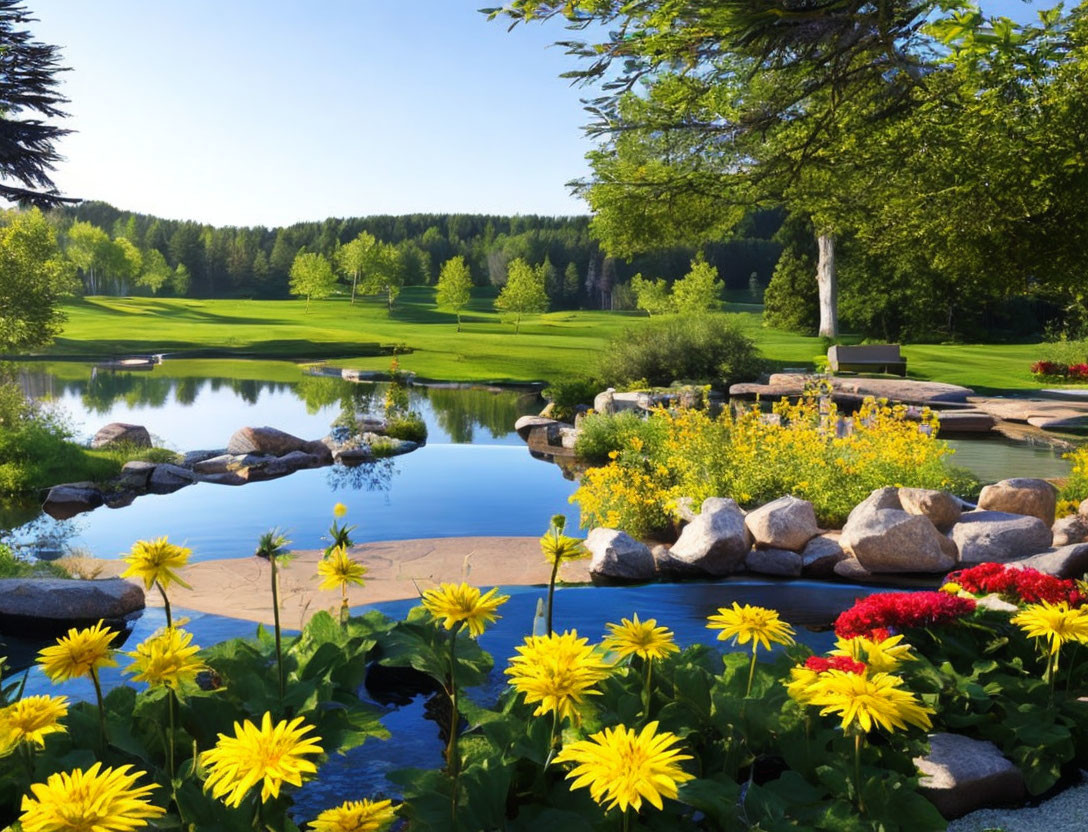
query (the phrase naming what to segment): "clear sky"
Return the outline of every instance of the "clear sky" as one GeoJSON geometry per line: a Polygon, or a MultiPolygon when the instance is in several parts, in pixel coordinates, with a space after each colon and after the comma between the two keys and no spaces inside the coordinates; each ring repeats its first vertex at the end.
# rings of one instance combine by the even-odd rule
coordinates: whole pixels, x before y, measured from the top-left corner
{"type": "MultiPolygon", "coordinates": [[[[510,33],[501,21],[488,22],[477,10],[498,0],[27,0],[39,22],[31,25],[38,39],[62,46],[67,67],[62,90],[71,100],[66,126],[78,131],[62,140],[55,182],[66,195],[105,200],[121,208],[213,224],[276,225],[335,216],[420,212],[584,214],[585,204],[570,195],[564,183],[586,172],[581,92],[559,77],[574,61],[551,43],[565,32],[559,25],[519,27],[510,33]]],[[[1034,15],[1032,7],[1017,0],[991,0],[985,9],[1023,19],[1034,15]]]]}

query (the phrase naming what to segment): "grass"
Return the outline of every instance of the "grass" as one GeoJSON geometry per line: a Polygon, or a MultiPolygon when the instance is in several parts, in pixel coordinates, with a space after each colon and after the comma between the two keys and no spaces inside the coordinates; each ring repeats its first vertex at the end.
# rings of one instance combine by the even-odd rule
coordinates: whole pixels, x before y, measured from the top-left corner
{"type": "MultiPolygon", "coordinates": [[[[594,369],[597,355],[609,338],[648,319],[636,312],[560,311],[525,319],[518,335],[492,309],[494,290],[478,289],[463,316],[464,331],[458,334],[454,316],[435,309],[433,288],[407,287],[390,316],[382,303],[367,298],[352,306],[345,297],[313,302],[308,313],[304,301],[214,300],[91,297],[67,305],[68,322],[60,337],[43,355],[56,358],[97,360],[129,354],[168,353],[172,369],[202,376],[207,358],[230,359],[238,378],[268,378],[269,371],[288,377],[292,371],[289,361],[338,360],[360,370],[385,370],[391,359],[380,349],[402,344],[413,351],[400,359],[402,368],[430,378],[460,381],[546,381],[582,375],[594,369]],[[245,361],[253,358],[281,360],[279,366],[245,361]]],[[[1043,348],[1037,344],[921,344],[904,346],[911,377],[967,385],[981,392],[1039,388],[1029,369],[1043,348]]],[[[820,340],[763,327],[759,307],[751,304],[729,305],[765,356],[781,367],[809,367],[822,350],[820,340]]],[[[222,361],[215,361],[219,375],[224,371],[222,361]]]]}

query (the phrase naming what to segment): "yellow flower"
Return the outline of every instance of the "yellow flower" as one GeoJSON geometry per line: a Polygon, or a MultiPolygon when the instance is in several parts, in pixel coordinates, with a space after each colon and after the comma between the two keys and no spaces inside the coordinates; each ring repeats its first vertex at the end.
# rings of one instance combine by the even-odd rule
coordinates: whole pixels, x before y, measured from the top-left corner
{"type": "Polygon", "coordinates": [[[395,810],[390,800],[375,801],[363,800],[364,801],[345,802],[341,806],[323,811],[316,819],[310,822],[309,829],[313,832],[380,832],[389,826],[395,819],[395,810]]]}
{"type": "Polygon", "coordinates": [[[557,563],[586,558],[591,555],[585,547],[582,540],[559,534],[548,533],[540,539],[541,550],[548,563],[553,565],[557,563]]]}
{"type": "Polygon", "coordinates": [[[192,588],[180,578],[174,570],[185,566],[191,553],[190,549],[171,544],[165,536],[152,541],[136,541],[129,554],[122,559],[130,566],[121,574],[121,578],[134,577],[141,578],[149,591],[157,581],[164,590],[174,583],[187,589],[192,588]]]}
{"type": "Polygon", "coordinates": [[[643,798],[659,810],[663,808],[662,798],[677,799],[677,785],[693,779],[693,775],[684,772],[678,763],[692,758],[675,747],[680,738],[669,732],[657,732],[658,722],[649,722],[640,733],[621,725],[594,734],[588,739],[565,746],[555,758],[556,763],[571,762],[576,764],[566,777],[573,780],[571,790],[588,786],[592,798],[608,810],[616,806],[624,813],[630,805],[636,812],[641,809],[643,798]]]}
{"type": "Polygon", "coordinates": [[[1048,643],[1051,654],[1057,654],[1064,643],[1074,641],[1081,643],[1088,643],[1088,612],[1082,608],[1070,608],[1066,601],[1053,604],[1043,601],[1026,607],[1017,615],[1011,618],[1011,623],[1018,625],[1031,638],[1045,638],[1048,643]]]}
{"type": "Polygon", "coordinates": [[[494,611],[510,597],[497,595],[498,591],[495,587],[482,596],[479,589],[464,583],[457,585],[450,583],[441,583],[439,588],[426,591],[423,595],[422,602],[427,611],[436,619],[444,619],[444,625],[447,630],[451,629],[460,622],[465,622],[473,636],[478,636],[483,633],[487,624],[494,621],[498,617],[494,611]]]}
{"type": "Polygon", "coordinates": [[[271,713],[263,714],[260,728],[248,720],[234,725],[235,737],[220,734],[215,747],[200,754],[200,763],[209,769],[205,789],[212,789],[213,798],[222,798],[227,806],[237,807],[253,786],[262,782],[261,803],[278,796],[283,782],[300,787],[304,776],[314,774],[318,768],[304,755],[318,755],[324,752],[317,744],[321,737],[305,737],[314,727],[303,724],[303,717],[272,724],[271,713]]]}
{"type": "Polygon", "coordinates": [[[793,699],[803,705],[811,704],[814,684],[820,680],[820,673],[805,666],[801,665],[790,668],[790,681],[786,684],[787,694],[793,699]]]}
{"type": "Polygon", "coordinates": [[[317,564],[317,573],[322,579],[318,589],[327,590],[340,589],[345,590],[348,585],[363,585],[366,568],[356,561],[349,557],[345,549],[338,546],[326,557],[317,564]]]}
{"type": "Polygon", "coordinates": [[[644,659],[663,659],[670,653],[679,652],[679,648],[675,643],[673,633],[665,627],[657,625],[656,619],[649,619],[641,623],[636,613],[632,620],[622,619],[619,625],[610,623],[606,625],[611,634],[602,643],[602,647],[615,653],[621,658],[634,654],[644,659]]]}
{"type": "Polygon", "coordinates": [[[192,634],[171,626],[159,631],[138,644],[135,651],[126,654],[135,660],[124,672],[134,674],[133,681],[146,683],[152,687],[165,686],[177,691],[184,686],[195,682],[197,674],[204,670],[205,666],[196,656],[200,648],[191,644],[192,634]]]}
{"type": "Polygon", "coordinates": [[[905,636],[898,634],[889,637],[878,642],[861,636],[848,639],[840,638],[836,640],[836,649],[831,651],[831,655],[841,655],[865,663],[871,672],[891,672],[897,670],[904,662],[917,660],[909,644],[900,644],[905,636]]]}
{"type": "Polygon", "coordinates": [[[38,661],[46,675],[55,683],[95,674],[99,668],[117,666],[117,662],[113,659],[110,644],[117,634],[106,628],[100,620],[95,626],[79,630],[71,628],[65,636],[58,638],[57,644],[40,650],[38,661]]]}
{"type": "Polygon", "coordinates": [[[347,514],[348,510],[347,506],[341,502],[334,503],[333,511],[334,517],[339,518],[343,518],[347,514]]]}
{"type": "Polygon", "coordinates": [[[559,719],[569,718],[573,720],[575,706],[582,704],[585,696],[600,693],[590,688],[608,676],[610,668],[600,657],[594,647],[588,645],[588,638],[579,638],[575,630],[562,633],[545,636],[528,636],[516,649],[519,655],[513,657],[504,673],[510,677],[510,684],[525,697],[526,704],[539,703],[534,715],[555,712],[559,719]]]}
{"type": "Polygon", "coordinates": [[[930,716],[934,710],[920,703],[910,691],[902,689],[903,680],[886,672],[867,675],[831,670],[821,674],[819,680],[810,685],[809,704],[821,708],[820,715],[837,714],[842,717],[842,729],[847,730],[856,724],[867,734],[875,725],[890,731],[897,729],[907,730],[909,724],[928,730],[931,726],[930,716]]]}
{"type": "Polygon", "coordinates": [[[49,734],[66,731],[65,727],[58,722],[68,714],[68,697],[60,696],[38,695],[23,698],[0,710],[0,754],[5,754],[21,743],[32,743],[40,748],[44,747],[44,737],[49,734]]]}
{"type": "Polygon", "coordinates": [[[165,810],[150,803],[146,798],[156,785],[135,786],[136,780],[147,775],[143,772],[130,772],[132,766],[126,765],[119,768],[101,768],[101,763],[97,762],[85,771],[79,769],[50,775],[45,783],[36,783],[30,786],[31,794],[22,797],[20,822],[23,832],[128,832],[148,825],[146,820],[164,814],[165,810]]]}
{"type": "Polygon", "coordinates": [[[745,605],[741,607],[735,600],[732,608],[719,608],[718,614],[709,616],[707,628],[721,630],[717,638],[724,641],[732,636],[735,643],[742,645],[751,641],[754,653],[757,643],[769,650],[772,642],[785,645],[794,644],[793,629],[780,619],[776,611],[756,606],[745,605]]]}
{"type": "Polygon", "coordinates": [[[963,589],[961,585],[955,582],[947,582],[940,587],[939,591],[955,595],[963,591],[963,589]]]}

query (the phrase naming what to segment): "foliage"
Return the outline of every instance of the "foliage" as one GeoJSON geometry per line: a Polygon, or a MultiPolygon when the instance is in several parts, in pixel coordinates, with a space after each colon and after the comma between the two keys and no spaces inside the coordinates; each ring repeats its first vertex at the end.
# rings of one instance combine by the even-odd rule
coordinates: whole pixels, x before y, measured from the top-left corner
{"type": "Polygon", "coordinates": [[[578,407],[583,406],[587,408],[591,407],[596,396],[603,388],[600,382],[593,378],[576,377],[572,378],[562,378],[554,381],[541,391],[541,395],[548,400],[552,407],[552,417],[561,421],[573,422],[578,407]]]}
{"type": "Polygon", "coordinates": [[[71,577],[69,571],[61,564],[50,561],[28,560],[15,553],[10,546],[0,543],[0,578],[46,577],[61,578],[71,577]]]}
{"type": "Polygon", "coordinates": [[[322,299],[332,295],[335,284],[335,276],[328,260],[320,254],[301,251],[296,257],[291,267],[290,276],[290,286],[292,294],[306,297],[307,309],[312,298],[322,299]]]}
{"type": "Polygon", "coordinates": [[[545,289],[546,272],[542,269],[532,267],[520,258],[511,262],[508,267],[506,283],[502,288],[495,302],[496,309],[512,318],[515,325],[515,334],[519,333],[522,316],[546,312],[548,308],[548,299],[545,289]]]}
{"type": "Polygon", "coordinates": [[[473,284],[471,274],[462,256],[457,256],[444,263],[438,278],[436,296],[436,303],[438,307],[453,310],[457,317],[457,327],[459,332],[461,327],[461,313],[464,307],[469,303],[471,289],[473,284]]]}
{"type": "Polygon", "coordinates": [[[651,455],[659,453],[668,434],[668,428],[664,419],[646,418],[635,412],[627,410],[612,414],[589,413],[584,419],[577,440],[575,449],[579,459],[596,464],[605,464],[611,457],[635,445],[639,445],[639,450],[651,455]]]}
{"type": "Polygon", "coordinates": [[[428,432],[426,424],[421,414],[415,411],[395,415],[387,421],[386,435],[393,438],[421,443],[426,441],[428,432]]]}
{"type": "Polygon", "coordinates": [[[1074,504],[1072,514],[1076,510],[1075,505],[1088,498],[1088,444],[1084,444],[1063,456],[1071,462],[1071,470],[1059,493],[1059,501],[1074,504]]]}
{"type": "Polygon", "coordinates": [[[785,399],[773,406],[774,419],[768,419],[756,405],[735,413],[727,409],[716,418],[701,410],[658,411],[642,426],[617,417],[600,417],[585,426],[590,438],[584,447],[596,455],[610,448],[611,462],[588,470],[572,500],[580,504],[584,525],[622,528],[638,536],[662,536],[672,531],[672,513],[679,498],[689,498],[697,505],[710,496],[730,496],[743,506],[757,506],[788,493],[811,502],[822,527],[840,527],[850,510],[874,489],[891,485],[967,492],[975,485],[973,477],[948,465],[946,459],[953,451],[935,436],[936,415],[927,411],[923,417],[927,431],[907,417],[905,408],[868,399],[853,418],[851,430],[839,437],[833,427],[840,417],[834,404],[810,394],[794,404],[785,399]]]}
{"type": "Polygon", "coordinates": [[[667,386],[677,381],[714,384],[723,387],[733,382],[753,378],[761,371],[763,365],[752,339],[742,331],[736,319],[725,315],[698,315],[690,317],[672,317],[650,322],[636,329],[631,329],[610,341],[601,356],[599,374],[606,383],[617,388],[637,383],[667,386]]]}
{"type": "Polygon", "coordinates": [[[696,315],[721,310],[721,295],[724,285],[719,279],[717,269],[700,256],[692,261],[690,271],[681,279],[675,282],[672,288],[672,297],[675,310],[682,315],[696,315]]]}

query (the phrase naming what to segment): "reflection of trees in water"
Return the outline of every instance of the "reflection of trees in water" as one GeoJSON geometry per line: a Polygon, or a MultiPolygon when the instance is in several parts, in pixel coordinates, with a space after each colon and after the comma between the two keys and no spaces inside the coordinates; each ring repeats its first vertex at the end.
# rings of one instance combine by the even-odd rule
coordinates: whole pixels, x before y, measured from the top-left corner
{"type": "Polygon", "coordinates": [[[483,389],[446,389],[436,388],[426,390],[425,394],[439,424],[455,444],[472,442],[474,430],[477,426],[487,429],[493,438],[499,438],[512,432],[517,418],[538,409],[539,400],[535,394],[528,394],[512,391],[494,392],[483,389]]]}
{"type": "Polygon", "coordinates": [[[78,518],[61,521],[55,520],[42,512],[39,503],[6,503],[0,502],[0,543],[11,545],[18,550],[28,551],[43,550],[59,551],[65,549],[71,541],[81,530],[82,525],[78,518]]]}
{"type": "MultiPolygon", "coordinates": [[[[88,379],[64,382],[54,378],[49,386],[52,395],[57,395],[57,390],[79,396],[85,408],[91,413],[100,414],[107,412],[120,400],[130,407],[143,406],[162,407],[168,403],[172,394],[175,401],[184,407],[194,404],[201,391],[206,388],[214,392],[225,386],[250,405],[254,405],[264,391],[274,392],[291,388],[290,384],[277,382],[201,377],[172,377],[158,372],[132,373],[105,371],[95,369],[88,379]]],[[[26,376],[34,388],[43,386],[34,373],[26,376]]]]}
{"type": "Polygon", "coordinates": [[[327,478],[328,484],[333,491],[345,490],[375,492],[386,492],[391,489],[392,481],[397,470],[393,459],[382,459],[354,466],[337,464],[328,469],[327,478]]]}

